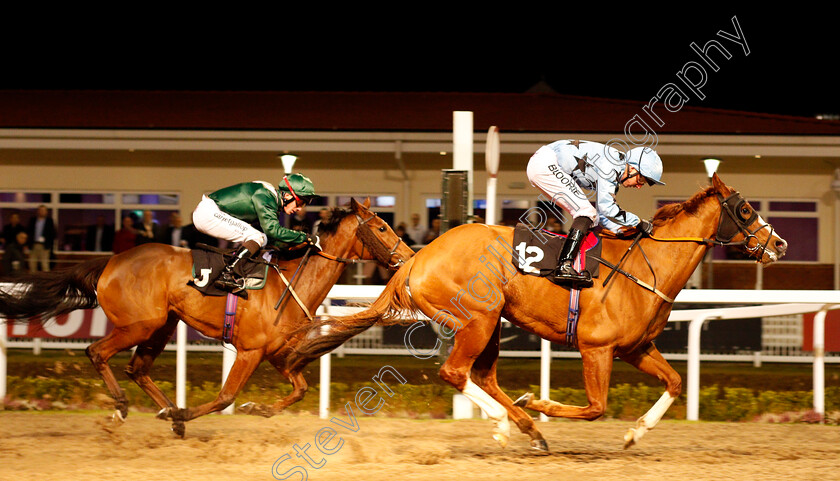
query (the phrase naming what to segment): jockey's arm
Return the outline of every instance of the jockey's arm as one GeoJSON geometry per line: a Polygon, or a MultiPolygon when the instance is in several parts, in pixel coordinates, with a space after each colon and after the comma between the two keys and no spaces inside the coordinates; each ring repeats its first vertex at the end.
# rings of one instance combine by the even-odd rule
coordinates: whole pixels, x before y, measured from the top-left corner
{"type": "Polygon", "coordinates": [[[602,179],[598,182],[596,195],[597,207],[599,222],[603,227],[616,234],[623,234],[640,223],[639,217],[632,213],[624,210],[620,208],[616,201],[615,196],[617,185],[602,179]]]}

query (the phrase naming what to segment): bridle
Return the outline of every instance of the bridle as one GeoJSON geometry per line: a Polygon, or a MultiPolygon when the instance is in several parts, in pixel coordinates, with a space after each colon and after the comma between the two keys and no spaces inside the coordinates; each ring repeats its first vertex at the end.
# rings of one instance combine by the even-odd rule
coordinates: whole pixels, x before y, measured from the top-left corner
{"type": "MultiPolygon", "coordinates": [[[[732,192],[729,196],[723,197],[720,193],[716,193],[716,197],[721,207],[721,213],[716,233],[713,238],[693,237],[661,238],[653,235],[648,236],[653,240],[660,242],[695,242],[709,245],[726,246],[741,246],[760,262],[764,254],[768,252],[767,247],[773,235],[774,229],[769,223],[764,222],[751,231],[750,226],[760,217],[753,209],[749,209],[749,215],[742,212],[742,207],[748,202],[737,192],[732,192]],[[756,234],[764,228],[770,228],[766,243],[761,244],[756,234]],[[745,239],[735,242],[731,240],[739,233],[743,235],[745,239]],[[757,245],[749,247],[750,239],[755,239],[757,245]]],[[[656,294],[668,302],[673,304],[674,300],[656,288],[656,276],[650,263],[639,242],[645,234],[640,231],[635,237],[633,242],[615,266],[600,258],[596,260],[613,270],[603,281],[603,287],[607,284],[616,271],[642,287],[656,294]],[[637,245],[655,281],[652,286],[642,281],[635,276],[622,270],[621,265],[630,253],[637,245]]],[[[768,255],[775,256],[772,252],[768,255]]]]}
{"type": "Polygon", "coordinates": [[[709,240],[716,245],[729,246],[742,246],[751,254],[760,254],[755,256],[758,263],[767,251],[767,247],[773,235],[774,229],[769,223],[764,223],[752,230],[748,229],[759,216],[753,209],[749,209],[751,213],[747,218],[742,212],[742,208],[747,202],[738,192],[734,192],[724,199],[721,194],[716,194],[721,207],[721,215],[715,240],[709,240]],[[766,242],[762,245],[755,234],[766,227],[770,229],[766,242]],[[744,240],[737,242],[731,242],[732,238],[739,233],[743,234],[744,240]],[[748,247],[751,238],[755,239],[756,243],[755,247],[748,247]]]}
{"type": "Polygon", "coordinates": [[[396,262],[392,264],[391,260],[395,255],[400,246],[403,242],[401,238],[397,235],[397,241],[390,250],[386,251],[387,247],[379,241],[368,223],[378,215],[371,211],[371,216],[365,219],[358,214],[354,214],[358,223],[357,235],[360,239],[362,243],[362,254],[365,248],[369,249],[376,259],[375,260],[343,258],[320,251],[317,252],[317,255],[333,261],[349,264],[353,264],[369,262],[380,262],[390,268],[396,270],[406,262],[401,258],[396,262]],[[372,248],[366,244],[365,240],[378,243],[377,247],[372,248]]]}

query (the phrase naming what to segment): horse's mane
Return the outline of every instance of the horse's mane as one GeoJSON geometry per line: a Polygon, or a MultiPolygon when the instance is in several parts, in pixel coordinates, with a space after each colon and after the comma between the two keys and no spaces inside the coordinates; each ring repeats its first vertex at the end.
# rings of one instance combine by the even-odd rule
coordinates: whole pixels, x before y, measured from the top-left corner
{"type": "Polygon", "coordinates": [[[684,202],[678,203],[666,204],[657,210],[651,220],[652,224],[656,226],[660,225],[673,218],[683,212],[689,215],[695,215],[706,199],[715,195],[716,193],[714,186],[708,186],[684,202]]]}
{"type": "MultiPolygon", "coordinates": [[[[338,207],[334,207],[330,209],[330,214],[326,220],[319,224],[317,233],[321,237],[328,237],[336,234],[341,221],[351,213],[352,211],[338,207]]],[[[300,258],[306,253],[307,249],[280,249],[273,251],[273,255],[280,260],[287,261],[300,258]]]]}
{"type": "Polygon", "coordinates": [[[330,210],[330,214],[327,220],[319,225],[318,230],[319,235],[330,235],[335,234],[342,220],[349,215],[352,211],[338,207],[334,207],[330,210]]]}

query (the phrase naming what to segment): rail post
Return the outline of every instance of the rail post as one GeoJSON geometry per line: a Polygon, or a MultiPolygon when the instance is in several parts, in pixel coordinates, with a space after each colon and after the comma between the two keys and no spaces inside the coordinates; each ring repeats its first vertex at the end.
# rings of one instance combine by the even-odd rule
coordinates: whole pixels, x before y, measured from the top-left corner
{"type": "Polygon", "coordinates": [[[187,325],[182,321],[178,321],[176,336],[176,405],[182,409],[187,407],[186,386],[187,354],[187,325]]]}
{"type": "Polygon", "coordinates": [[[320,419],[325,419],[329,418],[331,378],[331,353],[327,352],[320,357],[320,372],[319,395],[319,413],[320,419]]]}
{"type": "Polygon", "coordinates": [[[6,396],[7,382],[7,332],[8,326],[6,322],[0,322],[0,405],[2,405],[6,396]]]}
{"type": "Polygon", "coordinates": [[[700,361],[700,341],[702,326],[709,319],[720,318],[720,313],[703,313],[691,320],[689,324],[688,343],[687,381],[686,385],[687,389],[687,420],[696,421],[699,419],[700,361]]]}
{"type": "MultiPolygon", "coordinates": [[[[540,395],[540,400],[546,400],[550,399],[550,378],[551,348],[551,342],[541,338],[541,358],[540,381],[541,390],[540,395]]],[[[539,418],[543,422],[547,422],[549,418],[541,412],[539,418]]]]}
{"type": "MultiPolygon", "coordinates": [[[[222,345],[223,349],[222,370],[222,387],[225,384],[236,357],[236,350],[234,346],[223,342],[222,345]]],[[[235,409],[235,403],[231,403],[228,407],[221,411],[221,414],[233,414],[235,409]]]]}
{"type": "Polygon", "coordinates": [[[813,322],[813,350],[814,354],[813,371],[813,406],[814,410],[820,417],[820,422],[824,422],[825,408],[825,373],[824,369],[825,361],[824,357],[825,353],[824,333],[826,315],[828,306],[825,306],[815,314],[813,322]]]}

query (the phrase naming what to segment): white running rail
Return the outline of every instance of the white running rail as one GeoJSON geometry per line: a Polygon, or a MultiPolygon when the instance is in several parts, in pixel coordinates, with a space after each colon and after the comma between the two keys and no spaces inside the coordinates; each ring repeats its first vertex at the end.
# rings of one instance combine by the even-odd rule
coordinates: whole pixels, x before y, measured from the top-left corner
{"type": "MultiPolygon", "coordinates": [[[[813,363],[813,394],[814,411],[822,415],[825,411],[824,395],[825,379],[824,324],[827,311],[840,308],[840,291],[814,290],[715,290],[685,289],[676,298],[677,303],[726,305],[757,304],[749,307],[721,307],[672,311],[668,322],[689,322],[688,355],[664,355],[670,359],[686,359],[688,368],[686,386],[687,420],[699,420],[700,337],[704,322],[713,319],[739,319],[810,313],[815,313],[813,336],[813,356],[797,357],[813,363]]],[[[186,403],[186,351],[220,351],[224,352],[222,382],[226,377],[236,353],[231,345],[188,345],[186,341],[186,328],[181,323],[177,332],[176,345],[167,345],[167,350],[175,349],[177,353],[176,368],[176,402],[180,407],[186,403]]],[[[59,348],[84,349],[88,344],[74,341],[19,341],[7,339],[7,329],[4,324],[0,330],[0,400],[6,395],[7,367],[6,348],[59,348]]],[[[384,286],[354,285],[336,285],[329,292],[326,305],[332,300],[369,301],[377,298],[384,286]]],[[[550,342],[543,340],[539,354],[541,361],[541,396],[546,399],[550,387],[548,382],[551,357],[580,357],[576,352],[551,352],[550,342]]],[[[328,417],[330,353],[322,357],[320,415],[328,417]]],[[[341,352],[352,354],[407,354],[407,349],[352,349],[340,347],[341,352]]],[[[317,312],[335,314],[339,311],[345,312],[354,308],[322,307],[317,312]]],[[[536,357],[536,352],[503,351],[501,355],[536,357]]],[[[840,361],[838,357],[830,357],[829,362],[840,361]]],[[[232,406],[224,412],[232,412],[232,406]]],[[[704,358],[719,358],[711,355],[704,358]]]]}

